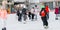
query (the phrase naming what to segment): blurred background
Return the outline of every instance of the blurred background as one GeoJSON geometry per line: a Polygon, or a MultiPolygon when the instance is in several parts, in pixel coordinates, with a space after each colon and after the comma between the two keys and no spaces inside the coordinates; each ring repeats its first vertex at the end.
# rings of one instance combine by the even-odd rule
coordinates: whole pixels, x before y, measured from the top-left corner
{"type": "MultiPolygon", "coordinates": [[[[9,6],[8,10],[9,8],[10,13],[14,13],[15,10],[13,9],[21,9],[23,5],[24,6],[27,6],[27,10],[28,8],[29,10],[33,7],[35,6],[33,5],[37,5],[39,8],[40,10],[41,8],[41,6],[42,4],[46,6],[47,4],[52,11],[55,7],[56,6],[60,6],[60,0],[7,0],[9,4],[6,5],[10,5],[9,6]]],[[[5,1],[3,0],[0,0],[0,6],[1,8],[2,1],[5,1]]],[[[7,7],[8,7],[8,6],[7,6],[7,7]]]]}

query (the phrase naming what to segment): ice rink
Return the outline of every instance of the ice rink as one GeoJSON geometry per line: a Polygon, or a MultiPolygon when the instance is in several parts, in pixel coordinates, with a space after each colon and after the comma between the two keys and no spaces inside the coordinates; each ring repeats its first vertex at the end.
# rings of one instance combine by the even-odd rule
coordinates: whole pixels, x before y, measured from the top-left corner
{"type": "MultiPolygon", "coordinates": [[[[38,20],[36,21],[31,21],[27,19],[26,24],[23,24],[24,20],[23,22],[18,22],[16,14],[12,14],[8,15],[8,17],[6,21],[7,26],[6,24],[6,26],[7,30],[60,30],[60,20],[55,20],[55,16],[54,12],[50,12],[49,17],[50,17],[48,21],[49,25],[48,23],[49,27],[48,29],[44,29],[42,21],[39,15],[38,16],[38,20]]],[[[2,28],[1,29],[2,25],[1,23],[2,23],[0,19],[0,29],[1,30],[2,28]]]]}

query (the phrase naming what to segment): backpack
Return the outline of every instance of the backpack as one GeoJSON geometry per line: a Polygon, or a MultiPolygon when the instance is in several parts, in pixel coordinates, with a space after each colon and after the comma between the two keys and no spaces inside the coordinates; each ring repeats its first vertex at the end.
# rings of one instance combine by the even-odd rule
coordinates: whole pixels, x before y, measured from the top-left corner
{"type": "Polygon", "coordinates": [[[46,15],[46,14],[45,10],[44,10],[40,12],[40,16],[43,17],[47,16],[46,15]]]}

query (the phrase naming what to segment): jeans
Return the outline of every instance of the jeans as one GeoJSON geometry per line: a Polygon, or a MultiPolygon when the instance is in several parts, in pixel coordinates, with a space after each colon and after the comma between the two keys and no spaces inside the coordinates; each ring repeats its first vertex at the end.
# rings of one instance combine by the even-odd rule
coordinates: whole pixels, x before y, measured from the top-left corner
{"type": "Polygon", "coordinates": [[[47,13],[47,21],[49,18],[49,13],[47,13]]]}
{"type": "Polygon", "coordinates": [[[37,20],[37,15],[35,15],[35,19],[37,20]]]}
{"type": "Polygon", "coordinates": [[[34,18],[34,14],[32,14],[32,21],[34,18]]]}

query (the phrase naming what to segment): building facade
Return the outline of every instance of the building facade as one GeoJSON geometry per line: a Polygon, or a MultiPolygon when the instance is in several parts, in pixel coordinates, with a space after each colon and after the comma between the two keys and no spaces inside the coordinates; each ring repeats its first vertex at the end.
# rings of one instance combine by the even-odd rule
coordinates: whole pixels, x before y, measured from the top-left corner
{"type": "MultiPolygon", "coordinates": [[[[56,5],[57,6],[60,6],[60,0],[29,0],[27,1],[31,4],[28,4],[32,6],[36,4],[40,6],[41,4],[39,3],[44,3],[44,5],[48,5],[50,9],[54,9],[56,5]]],[[[20,2],[25,2],[27,0],[11,0],[9,1],[20,2]]],[[[1,1],[3,0],[0,0],[0,5],[1,3],[1,1]]]]}
{"type": "Polygon", "coordinates": [[[60,0],[31,0],[28,2],[32,3],[36,3],[42,5],[39,3],[44,3],[44,5],[48,5],[50,9],[54,9],[56,5],[57,6],[60,6],[60,0]]]}

